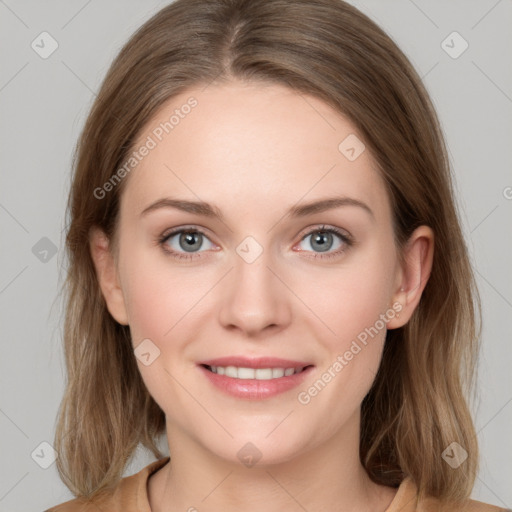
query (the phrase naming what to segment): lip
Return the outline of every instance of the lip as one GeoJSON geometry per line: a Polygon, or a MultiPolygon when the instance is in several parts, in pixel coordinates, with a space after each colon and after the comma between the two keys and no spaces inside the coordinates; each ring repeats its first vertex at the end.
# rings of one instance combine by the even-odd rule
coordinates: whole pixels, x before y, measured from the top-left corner
{"type": "Polygon", "coordinates": [[[256,369],[261,368],[291,368],[304,367],[312,365],[312,363],[308,362],[284,359],[272,357],[268,357],[248,358],[244,356],[228,356],[230,357],[225,357],[201,361],[197,364],[212,366],[232,366],[250,368],[256,369]]]}
{"type": "Polygon", "coordinates": [[[236,398],[255,400],[261,400],[273,397],[290,390],[302,383],[309,373],[313,370],[314,366],[310,363],[270,357],[251,358],[234,356],[214,359],[198,363],[198,368],[211,384],[225,393],[236,398]],[[305,367],[302,372],[269,380],[247,379],[241,379],[233,378],[211,372],[204,366],[233,366],[249,368],[290,368],[305,367]]]}

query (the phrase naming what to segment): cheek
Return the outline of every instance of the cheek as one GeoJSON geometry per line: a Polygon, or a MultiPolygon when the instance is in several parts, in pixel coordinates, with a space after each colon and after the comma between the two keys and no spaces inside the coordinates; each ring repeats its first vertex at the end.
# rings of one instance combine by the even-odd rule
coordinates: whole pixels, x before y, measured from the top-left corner
{"type": "MultiPolygon", "coordinates": [[[[133,346],[137,347],[145,340],[150,339],[159,358],[155,367],[165,367],[172,373],[195,367],[189,354],[191,337],[194,330],[199,331],[204,323],[202,318],[208,303],[208,294],[218,277],[207,271],[190,271],[190,269],[180,269],[164,255],[157,254],[156,250],[149,253],[135,248],[131,251],[126,250],[125,255],[122,268],[123,284],[133,346]]],[[[148,372],[145,366],[139,364],[143,379],[149,378],[154,372],[148,372]]]]}
{"type": "Polygon", "coordinates": [[[385,324],[381,319],[381,315],[385,314],[391,307],[390,299],[392,287],[394,262],[392,250],[379,251],[376,243],[374,248],[354,256],[346,265],[329,274],[325,274],[316,291],[313,300],[320,318],[325,319],[325,323],[335,335],[331,336],[331,346],[339,351],[345,349],[353,339],[364,339],[366,333],[376,327],[379,332],[385,333],[385,324]]]}
{"type": "Polygon", "coordinates": [[[318,338],[324,347],[327,356],[322,362],[314,389],[302,396],[302,402],[315,401],[313,408],[319,407],[318,414],[324,406],[329,408],[335,416],[340,417],[346,415],[348,411],[355,411],[371,387],[379,367],[386,334],[386,323],[394,317],[394,312],[389,301],[393,282],[394,254],[392,249],[385,249],[386,244],[376,242],[372,247],[356,254],[342,266],[331,272],[316,275],[314,293],[310,294],[315,314],[327,328],[321,328],[325,334],[318,338]]]}
{"type": "Polygon", "coordinates": [[[329,293],[331,299],[323,297],[324,309],[318,310],[318,314],[335,334],[325,329],[325,335],[317,338],[326,352],[313,378],[298,390],[297,400],[305,417],[326,418],[310,432],[312,437],[325,438],[333,435],[359,411],[363,400],[371,388],[379,368],[386,334],[386,322],[379,316],[386,313],[385,295],[378,287],[385,287],[386,280],[379,282],[366,273],[367,281],[346,276],[342,285],[336,288],[331,285],[329,293]]]}
{"type": "Polygon", "coordinates": [[[126,296],[126,304],[134,346],[145,338],[150,338],[158,345],[165,334],[172,326],[173,317],[171,312],[176,309],[177,304],[173,303],[172,295],[168,293],[169,288],[169,284],[162,279],[155,279],[155,276],[149,275],[142,271],[133,274],[126,296]]]}
{"type": "Polygon", "coordinates": [[[166,413],[173,408],[180,410],[185,409],[187,404],[183,402],[184,396],[173,377],[177,374],[176,365],[181,363],[186,339],[182,329],[189,317],[187,313],[191,308],[194,293],[181,293],[180,290],[191,290],[183,285],[183,279],[170,274],[164,263],[155,258],[150,261],[142,253],[137,260],[137,253],[133,252],[130,259],[125,258],[124,275],[124,288],[132,341],[140,374],[151,396],[166,413]],[[150,353],[148,365],[139,354],[150,353]]]}
{"type": "Polygon", "coordinates": [[[179,322],[191,311],[204,292],[204,288],[207,284],[203,273],[180,272],[177,265],[160,252],[159,248],[143,248],[141,242],[127,240],[124,249],[124,260],[120,262],[124,294],[134,345],[144,338],[150,338],[158,345],[164,345],[180,326],[179,322]]]}

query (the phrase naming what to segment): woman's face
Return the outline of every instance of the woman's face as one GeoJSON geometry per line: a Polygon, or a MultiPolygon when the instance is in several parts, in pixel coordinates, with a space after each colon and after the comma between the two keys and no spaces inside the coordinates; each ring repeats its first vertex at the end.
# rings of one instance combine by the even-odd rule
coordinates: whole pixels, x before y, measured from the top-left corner
{"type": "Polygon", "coordinates": [[[387,327],[396,327],[401,274],[393,239],[391,208],[385,189],[373,160],[351,123],[321,101],[280,86],[235,83],[192,89],[168,102],[148,124],[135,145],[141,160],[127,178],[120,205],[118,276],[122,305],[108,307],[117,319],[129,324],[141,375],[149,391],[166,415],[169,438],[184,436],[210,452],[231,460],[279,463],[335,438],[358,435],[360,404],[370,388],[379,366],[387,327]]]}

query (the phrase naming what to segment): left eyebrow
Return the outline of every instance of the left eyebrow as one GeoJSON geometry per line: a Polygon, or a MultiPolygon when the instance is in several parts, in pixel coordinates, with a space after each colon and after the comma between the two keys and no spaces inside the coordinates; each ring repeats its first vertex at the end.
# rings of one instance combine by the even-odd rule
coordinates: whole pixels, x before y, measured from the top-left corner
{"type": "Polygon", "coordinates": [[[375,215],[369,206],[365,203],[357,199],[343,196],[344,197],[336,197],[328,198],[293,207],[290,209],[288,214],[294,217],[303,217],[305,216],[323,212],[328,210],[344,206],[353,206],[361,208],[365,211],[375,220],[375,215]]]}
{"type": "MultiPolygon", "coordinates": [[[[361,208],[365,211],[375,220],[375,215],[369,206],[363,202],[357,199],[343,196],[327,198],[300,205],[293,206],[288,210],[287,215],[294,217],[303,217],[323,212],[332,209],[344,206],[353,206],[361,208]]],[[[152,211],[163,208],[174,208],[185,212],[218,219],[224,222],[224,217],[219,208],[203,201],[192,201],[167,197],[158,200],[147,207],[141,212],[141,217],[152,211]]]]}

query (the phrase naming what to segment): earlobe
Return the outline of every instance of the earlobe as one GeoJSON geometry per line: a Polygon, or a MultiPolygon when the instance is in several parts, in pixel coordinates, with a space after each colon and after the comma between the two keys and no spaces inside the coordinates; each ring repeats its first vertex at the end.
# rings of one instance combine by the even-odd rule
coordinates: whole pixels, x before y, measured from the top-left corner
{"type": "Polygon", "coordinates": [[[116,264],[110,246],[110,240],[100,228],[94,227],[90,229],[89,239],[91,256],[96,270],[97,279],[108,309],[113,318],[120,324],[125,325],[129,324],[124,298],[120,284],[116,264]]]}
{"type": "Polygon", "coordinates": [[[398,289],[393,298],[394,303],[400,303],[401,307],[399,314],[389,321],[387,328],[390,329],[401,327],[407,323],[411,317],[420,301],[424,289],[430,276],[432,268],[434,248],[434,234],[431,228],[427,226],[419,226],[412,234],[404,250],[404,264],[400,272],[401,278],[398,289]]]}

